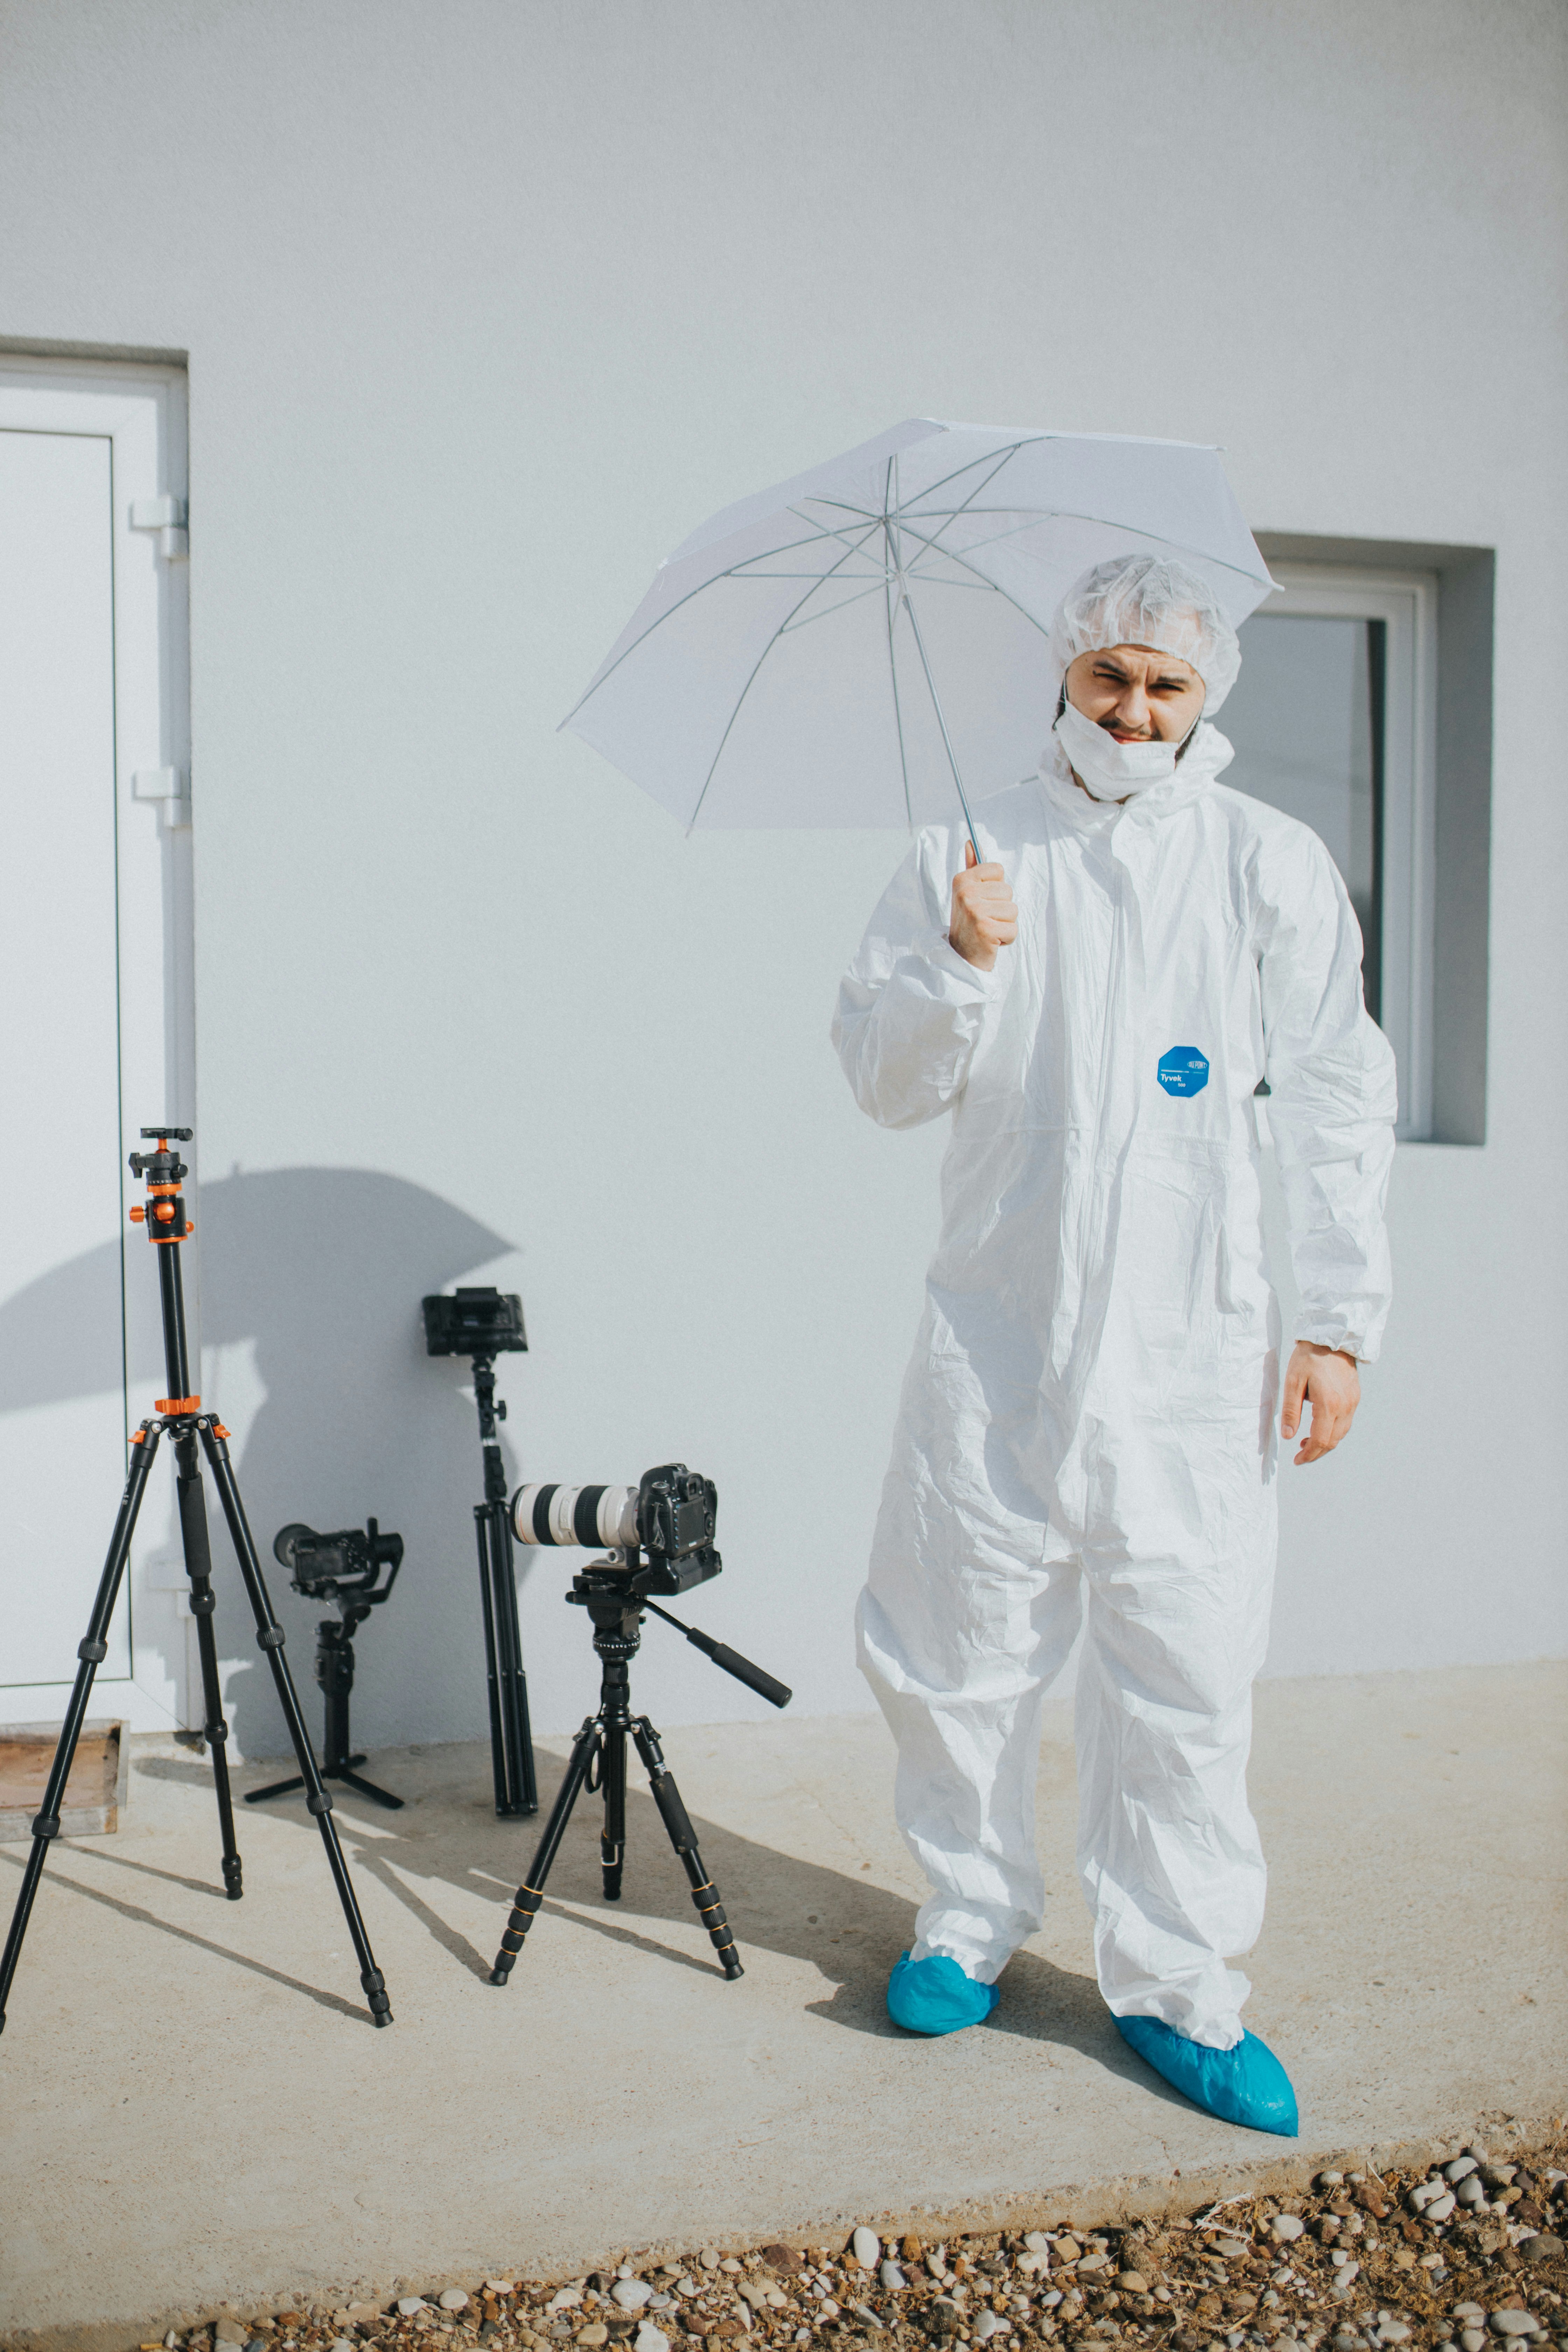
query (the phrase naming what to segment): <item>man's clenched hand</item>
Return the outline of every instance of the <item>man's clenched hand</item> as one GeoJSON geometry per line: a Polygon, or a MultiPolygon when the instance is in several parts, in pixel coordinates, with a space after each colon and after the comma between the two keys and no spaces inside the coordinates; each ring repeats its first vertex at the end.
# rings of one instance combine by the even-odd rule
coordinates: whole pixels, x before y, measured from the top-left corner
{"type": "Polygon", "coordinates": [[[978,969],[988,971],[994,967],[997,948],[1013,943],[1017,932],[1017,911],[1000,863],[979,864],[972,843],[965,845],[965,869],[953,878],[949,940],[954,950],[978,969]]]}
{"type": "Polygon", "coordinates": [[[1359,1376],[1355,1359],[1344,1352],[1300,1340],[1294,1345],[1285,1377],[1280,1429],[1287,1442],[1297,1435],[1304,1402],[1310,1406],[1310,1430],[1293,1458],[1298,1465],[1314,1462],[1334,1449],[1348,1433],[1360,1401],[1359,1376]]]}

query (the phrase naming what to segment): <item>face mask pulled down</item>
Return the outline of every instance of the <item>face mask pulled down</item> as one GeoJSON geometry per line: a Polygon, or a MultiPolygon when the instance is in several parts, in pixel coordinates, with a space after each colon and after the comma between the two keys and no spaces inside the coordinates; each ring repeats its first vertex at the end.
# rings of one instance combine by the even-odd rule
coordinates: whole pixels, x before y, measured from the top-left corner
{"type": "Polygon", "coordinates": [[[1066,703],[1053,730],[1071,767],[1092,797],[1100,802],[1117,802],[1169,780],[1174,773],[1178,744],[1167,741],[1119,742],[1110,733],[1089,719],[1069,700],[1066,703]]]}

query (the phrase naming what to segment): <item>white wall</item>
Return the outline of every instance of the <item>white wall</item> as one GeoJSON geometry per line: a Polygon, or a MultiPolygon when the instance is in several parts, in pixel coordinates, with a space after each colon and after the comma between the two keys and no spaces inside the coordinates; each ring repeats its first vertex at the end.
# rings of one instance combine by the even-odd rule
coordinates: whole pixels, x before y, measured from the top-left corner
{"type": "MultiPolygon", "coordinates": [[[[363,1640],[356,1723],[372,1741],[475,1735],[485,1719],[468,1511],[479,1477],[470,1410],[416,1340],[419,1293],[464,1276],[521,1288],[534,1350],[508,1371],[516,1456],[531,1475],[616,1478],[678,1453],[718,1479],[728,1573],[690,1612],[794,1681],[805,1711],[863,1705],[848,1632],[933,1216],[938,1134],[884,1136],[855,1113],[825,1039],[836,977],[901,845],[894,836],[682,836],[638,792],[555,728],[669,547],[710,509],[913,413],[1217,440],[1255,527],[1500,550],[1489,1130],[1485,1148],[1405,1150],[1393,1196],[1400,1301],[1351,1450],[1287,1485],[1275,1672],[1526,1657],[1563,1644],[1565,771],[1558,697],[1563,497],[1564,16],[1546,0],[1172,0],[1111,12],[1091,0],[679,0],[679,5],[379,0],[11,0],[0,12],[0,333],[16,341],[189,353],[201,1171],[210,1389],[246,1443],[240,1468],[258,1530],[379,1515],[410,1538],[403,1590],[363,1640]]],[[[584,1626],[560,1604],[569,1554],[527,1572],[525,1627],[539,1723],[574,1722],[592,1690],[584,1626]]],[[[657,1629],[640,1696],[670,1722],[746,1712],[754,1703],[657,1629]]],[[[280,1745],[258,1669],[231,1681],[232,1718],[251,1753],[280,1745]]],[[[230,1581],[219,1622],[226,1654],[254,1656],[230,1581]]],[[[310,1612],[289,1601],[293,1656],[307,1671],[310,1612]]]]}

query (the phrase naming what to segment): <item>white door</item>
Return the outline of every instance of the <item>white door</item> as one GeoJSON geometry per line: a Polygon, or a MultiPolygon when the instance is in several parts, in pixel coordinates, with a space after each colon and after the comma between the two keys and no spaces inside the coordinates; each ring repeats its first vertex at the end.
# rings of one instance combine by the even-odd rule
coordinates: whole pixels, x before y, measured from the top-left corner
{"type": "MultiPolygon", "coordinates": [[[[159,1391],[156,1290],[148,1245],[125,1220],[136,1187],[124,1163],[141,1126],[161,1117],[194,1124],[185,591],[184,382],[176,371],[4,361],[0,362],[0,1094],[9,1199],[0,1264],[0,1720],[57,1717],[70,1681],[124,1479],[128,1429],[159,1391]]],[[[122,1715],[137,1728],[166,1727],[184,1718],[188,1638],[165,1573],[171,1504],[158,1478],[96,1687],[93,1713],[122,1715]]]]}

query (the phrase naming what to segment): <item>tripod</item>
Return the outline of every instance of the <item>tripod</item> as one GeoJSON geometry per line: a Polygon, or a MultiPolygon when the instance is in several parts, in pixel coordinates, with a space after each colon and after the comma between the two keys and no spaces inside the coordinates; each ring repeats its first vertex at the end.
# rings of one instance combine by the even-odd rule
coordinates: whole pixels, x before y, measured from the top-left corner
{"type": "Polygon", "coordinates": [[[170,1143],[190,1139],[192,1130],[166,1125],[140,1131],[157,1144],[156,1151],[131,1155],[130,1166],[147,1183],[148,1202],[130,1211],[157,1248],[166,1377],[171,1392],[132,1435],[130,1470],[85,1635],[78,1649],[78,1670],[0,1963],[0,2029],[49,1844],[60,1831],[60,1809],[97,1669],[108,1651],[106,1639],[152,1466],[163,1433],[173,1438],[182,1542],[198,1639],[207,1744],[212,1754],[226,1893],[232,1902],[242,1895],[242,1865],[236,1842],[213,1615],[216,1604],[200,1456],[204,1454],[221,1503],[256,1622],[258,1644],[266,1654],[346,1920],[372,2016],[378,2027],[392,2022],[389,1999],[370,1947],[283,1651],[286,1637],[272,1610],[228,1454],[226,1429],[190,1390],[179,1245],[192,1232],[178,1186],[189,1171],[170,1143]]]}
{"type": "MultiPolygon", "coordinates": [[[[357,1775],[353,1768],[366,1761],[364,1755],[350,1753],[349,1705],[355,1668],[353,1635],[375,1607],[390,1597],[403,1558],[403,1538],[395,1535],[382,1536],[373,1517],[363,1536],[352,1529],[322,1539],[300,1522],[281,1528],[274,1542],[274,1555],[289,1569],[296,1591],[334,1602],[341,1615],[318,1622],[314,1677],[325,1701],[324,1753],[321,1777],[337,1780],[385,1808],[399,1810],[405,1801],[357,1775]],[[332,1570],[340,1570],[346,1558],[356,1572],[351,1575],[313,1570],[312,1560],[323,1553],[332,1570]],[[374,1584],[384,1559],[392,1563],[384,1587],[374,1584]]],[[[299,1790],[306,1785],[300,1775],[246,1793],[245,1802],[254,1803],[299,1790]]]]}
{"type": "Polygon", "coordinates": [[[431,1295],[421,1302],[430,1355],[470,1355],[484,1466],[484,1501],[474,1507],[487,1669],[495,1811],[501,1818],[530,1816],[538,1811],[537,1785],[518,1611],[512,1526],[507,1506],[507,1479],[497,1425],[507,1417],[507,1402],[496,1401],[494,1361],[497,1352],[526,1350],[521,1300],[489,1287],[458,1287],[455,1297],[431,1295]]]}
{"type": "Polygon", "coordinates": [[[472,1359],[484,1466],[484,1502],[474,1507],[487,1665],[496,1815],[504,1818],[534,1815],[538,1810],[537,1785],[518,1611],[512,1526],[507,1506],[507,1478],[496,1424],[507,1412],[504,1400],[496,1404],[493,1360],[486,1355],[472,1359]]]}
{"type": "Polygon", "coordinates": [[[688,1875],[693,1901],[729,1981],[744,1974],[722,1904],[705,1869],[689,1815],[663,1755],[659,1736],[648,1718],[630,1713],[629,1666],[640,1646],[642,1616],[647,1609],[680,1632],[719,1664],[780,1707],[790,1702],[790,1689],[723,1645],[671,1616],[647,1596],[649,1580],[669,1591],[667,1565],[655,1556],[644,1567],[636,1546],[592,1562],[574,1579],[568,1601],[586,1609],[595,1627],[593,1645],[603,1664],[597,1712],[586,1718],[572,1748],[567,1769],[525,1881],[517,1893],[489,1981],[504,1987],[542,1900],[544,1885],[580,1791],[603,1792],[605,1806],[600,1849],[605,1900],[620,1900],[625,1855],[627,1743],[630,1738],[649,1775],[651,1791],[671,1843],[688,1875]]]}

